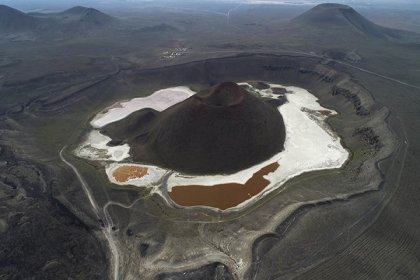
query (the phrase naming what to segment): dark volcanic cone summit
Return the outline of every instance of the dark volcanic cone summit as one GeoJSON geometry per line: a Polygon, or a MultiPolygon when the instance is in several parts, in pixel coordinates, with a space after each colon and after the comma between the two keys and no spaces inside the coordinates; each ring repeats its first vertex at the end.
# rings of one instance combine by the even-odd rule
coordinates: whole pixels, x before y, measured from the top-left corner
{"type": "Polygon", "coordinates": [[[93,8],[89,8],[80,6],[77,6],[60,13],[62,16],[66,16],[66,19],[74,21],[77,21],[85,23],[90,23],[95,25],[100,26],[106,25],[111,23],[116,19],[100,11],[93,8]]]}
{"type": "Polygon", "coordinates": [[[370,21],[355,10],[349,6],[340,4],[330,3],[326,3],[318,5],[292,20],[292,23],[313,27],[316,27],[327,30],[333,28],[341,29],[343,33],[350,32],[356,32],[363,35],[378,38],[387,39],[401,39],[405,36],[409,36],[408,32],[405,32],[380,26],[370,21]]]}
{"type": "Polygon", "coordinates": [[[369,32],[371,29],[376,28],[375,24],[371,22],[365,18],[352,8],[346,5],[329,3],[318,5],[294,19],[294,21],[308,24],[312,24],[327,27],[332,25],[337,26],[351,26],[356,29],[363,31],[369,32]]]}
{"type": "Polygon", "coordinates": [[[209,90],[203,91],[196,95],[192,97],[198,104],[202,103],[210,106],[223,107],[227,107],[236,105],[240,104],[243,100],[246,92],[240,87],[236,84],[232,82],[225,82],[216,86],[209,90]]]}
{"type": "Polygon", "coordinates": [[[232,82],[226,82],[200,92],[186,100],[173,106],[158,114],[154,114],[154,119],[152,120],[140,111],[124,120],[106,126],[103,131],[114,139],[118,138],[129,143],[131,147],[131,154],[134,160],[155,164],[179,171],[196,174],[210,174],[231,173],[249,167],[269,158],[276,153],[282,151],[285,138],[285,130],[283,120],[277,108],[258,98],[232,82]],[[130,123],[136,123],[136,128],[134,131],[130,123]],[[120,128],[128,126],[132,128],[125,130],[120,128]]]}

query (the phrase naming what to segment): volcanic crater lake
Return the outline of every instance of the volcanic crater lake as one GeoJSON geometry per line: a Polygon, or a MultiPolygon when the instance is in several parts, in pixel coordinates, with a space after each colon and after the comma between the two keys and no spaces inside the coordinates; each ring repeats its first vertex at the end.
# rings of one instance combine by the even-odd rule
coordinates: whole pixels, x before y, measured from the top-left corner
{"type": "MultiPolygon", "coordinates": [[[[303,88],[266,83],[270,86],[259,90],[250,83],[245,82],[239,84],[254,94],[262,98],[286,98],[287,102],[278,107],[284,121],[286,135],[283,150],[267,159],[248,168],[229,174],[194,175],[138,162],[125,162],[129,157],[129,152],[124,152],[125,157],[110,157],[108,149],[119,150],[118,146],[111,147],[101,142],[101,146],[94,143],[89,144],[89,138],[75,151],[79,157],[103,162],[106,166],[106,174],[111,182],[118,185],[129,185],[150,188],[152,193],[157,193],[167,200],[169,205],[178,205],[178,207],[205,207],[220,211],[233,211],[238,210],[251,204],[279,187],[292,178],[309,171],[339,168],[345,163],[349,155],[348,151],[342,146],[340,138],[329,126],[325,121],[329,117],[336,115],[335,111],[322,107],[315,96],[303,88]],[[163,177],[166,183],[162,184],[163,177]]],[[[92,120],[92,133],[115,121],[122,120],[134,112],[151,106],[155,109],[164,110],[191,96],[195,93],[186,87],[176,87],[160,90],[146,97],[138,98],[115,104],[101,112],[92,120]]]]}

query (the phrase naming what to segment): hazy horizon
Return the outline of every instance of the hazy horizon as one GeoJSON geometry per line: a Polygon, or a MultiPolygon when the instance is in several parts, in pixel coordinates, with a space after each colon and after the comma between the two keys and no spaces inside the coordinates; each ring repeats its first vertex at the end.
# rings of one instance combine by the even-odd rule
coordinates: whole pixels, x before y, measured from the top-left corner
{"type": "Polygon", "coordinates": [[[355,7],[377,8],[392,9],[420,9],[420,3],[416,0],[402,0],[398,1],[388,0],[339,0],[333,1],[311,0],[206,0],[202,1],[186,0],[178,1],[180,0],[68,0],[5,0],[0,2],[0,4],[7,5],[24,11],[43,10],[58,10],[80,5],[81,6],[85,6],[105,9],[124,8],[128,8],[133,7],[138,8],[154,6],[175,5],[181,3],[195,5],[215,3],[222,4],[232,4],[236,3],[241,4],[275,4],[290,5],[311,6],[323,3],[335,3],[346,4],[355,7]]]}

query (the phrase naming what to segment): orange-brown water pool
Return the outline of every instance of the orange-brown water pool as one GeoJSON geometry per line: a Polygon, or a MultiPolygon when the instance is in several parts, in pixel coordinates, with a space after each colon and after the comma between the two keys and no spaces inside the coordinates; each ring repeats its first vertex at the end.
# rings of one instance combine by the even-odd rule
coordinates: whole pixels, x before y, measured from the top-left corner
{"type": "Polygon", "coordinates": [[[223,210],[234,207],[258,194],[271,183],[263,177],[268,174],[277,170],[280,165],[276,162],[263,168],[254,174],[245,184],[233,183],[219,184],[211,186],[197,185],[188,185],[174,186],[169,194],[172,200],[177,204],[183,206],[207,206],[217,208],[223,210]]]}
{"type": "Polygon", "coordinates": [[[125,165],[117,168],[112,172],[112,176],[114,177],[116,181],[122,183],[126,182],[131,179],[140,178],[144,177],[148,172],[148,168],[146,167],[137,166],[133,165],[125,165]]]}

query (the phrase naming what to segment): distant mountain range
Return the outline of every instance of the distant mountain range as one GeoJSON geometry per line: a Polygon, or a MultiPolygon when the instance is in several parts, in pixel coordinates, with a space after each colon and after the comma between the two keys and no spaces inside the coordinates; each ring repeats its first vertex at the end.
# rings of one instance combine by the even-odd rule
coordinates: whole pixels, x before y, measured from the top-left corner
{"type": "MultiPolygon", "coordinates": [[[[93,32],[114,26],[119,20],[95,9],[79,6],[57,13],[25,13],[4,5],[0,5],[0,34],[19,34],[24,33],[33,34],[37,37],[53,37],[59,35],[71,36],[81,34],[93,32]]],[[[339,32],[339,33],[347,36],[358,35],[377,39],[403,41],[418,40],[420,35],[416,33],[389,28],[380,26],[370,21],[349,6],[340,4],[327,3],[318,5],[290,21],[289,26],[305,35],[307,31],[321,34],[325,31],[339,32]]],[[[157,25],[144,27],[138,30],[145,33],[158,32],[166,32],[175,31],[178,29],[165,23],[162,23],[157,25]]]]}
{"type": "Polygon", "coordinates": [[[0,33],[4,33],[41,32],[53,33],[70,31],[90,31],[99,29],[110,26],[118,20],[95,9],[78,6],[59,13],[29,13],[27,14],[20,11],[4,5],[0,5],[0,33]]]}
{"type": "Polygon", "coordinates": [[[103,27],[108,25],[116,21],[116,19],[108,15],[97,10],[92,8],[88,8],[80,6],[74,7],[59,13],[30,13],[29,15],[39,18],[55,19],[64,23],[71,24],[80,24],[84,26],[93,27],[103,27]]]}

